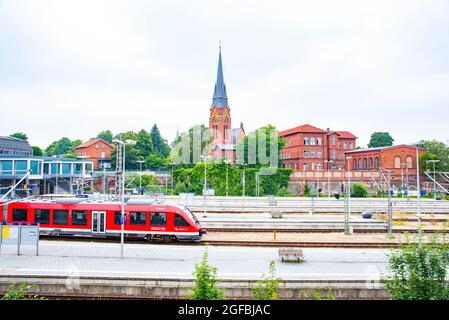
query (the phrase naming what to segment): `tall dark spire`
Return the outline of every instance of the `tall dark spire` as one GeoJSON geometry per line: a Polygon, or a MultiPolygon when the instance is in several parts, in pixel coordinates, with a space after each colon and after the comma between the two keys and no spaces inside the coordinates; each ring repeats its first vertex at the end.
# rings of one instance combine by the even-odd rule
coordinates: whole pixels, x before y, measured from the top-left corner
{"type": "Polygon", "coordinates": [[[217,78],[214,91],[212,106],[210,107],[217,107],[221,108],[229,106],[228,105],[227,95],[226,90],[226,86],[224,81],[222,64],[221,49],[221,45],[220,43],[219,50],[219,60],[218,65],[217,78]]]}

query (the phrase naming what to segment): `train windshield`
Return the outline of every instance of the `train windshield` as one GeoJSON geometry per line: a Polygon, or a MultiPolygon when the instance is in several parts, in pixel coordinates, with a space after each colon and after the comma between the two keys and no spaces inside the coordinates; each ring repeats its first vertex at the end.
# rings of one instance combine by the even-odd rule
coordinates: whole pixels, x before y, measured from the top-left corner
{"type": "Polygon", "coordinates": [[[188,208],[184,208],[185,212],[194,220],[197,225],[199,222],[195,215],[193,215],[193,214],[188,208]]]}

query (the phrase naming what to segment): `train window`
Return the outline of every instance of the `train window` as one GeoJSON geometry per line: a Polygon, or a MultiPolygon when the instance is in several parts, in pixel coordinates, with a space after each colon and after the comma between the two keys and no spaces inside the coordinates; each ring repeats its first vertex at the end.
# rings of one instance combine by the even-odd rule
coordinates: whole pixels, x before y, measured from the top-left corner
{"type": "MultiPolygon", "coordinates": [[[[114,215],[114,224],[119,225],[120,225],[121,212],[115,212],[114,215]]],[[[125,215],[126,217],[126,212],[125,215]]]]}
{"type": "Polygon", "coordinates": [[[35,209],[35,223],[45,224],[49,224],[50,222],[50,210],[46,209],[35,209]]]}
{"type": "Polygon", "coordinates": [[[87,225],[87,212],[85,211],[81,211],[73,210],[72,213],[72,224],[75,225],[87,225]]]}
{"type": "Polygon", "coordinates": [[[174,225],[177,226],[188,226],[190,225],[181,215],[177,214],[175,214],[174,225]]]}
{"type": "Polygon", "coordinates": [[[144,212],[130,212],[130,224],[135,225],[146,225],[146,213],[144,212]]]}
{"type": "Polygon", "coordinates": [[[153,226],[166,226],[166,213],[151,213],[151,218],[150,225],[153,226]]]}
{"type": "Polygon", "coordinates": [[[56,224],[63,225],[67,225],[68,223],[68,211],[66,210],[54,210],[53,213],[53,223],[56,224]]]}
{"type": "Polygon", "coordinates": [[[27,210],[25,209],[13,209],[12,216],[12,220],[15,221],[22,222],[26,222],[27,220],[27,210]]]}

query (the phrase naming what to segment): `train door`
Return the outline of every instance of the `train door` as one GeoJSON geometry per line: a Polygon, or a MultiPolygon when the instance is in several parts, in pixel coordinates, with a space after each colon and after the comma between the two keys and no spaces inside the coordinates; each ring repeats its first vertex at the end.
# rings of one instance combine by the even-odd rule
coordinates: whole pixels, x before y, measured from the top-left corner
{"type": "Polygon", "coordinates": [[[106,212],[104,211],[92,211],[92,233],[100,234],[101,233],[105,233],[106,225],[106,212]]]}

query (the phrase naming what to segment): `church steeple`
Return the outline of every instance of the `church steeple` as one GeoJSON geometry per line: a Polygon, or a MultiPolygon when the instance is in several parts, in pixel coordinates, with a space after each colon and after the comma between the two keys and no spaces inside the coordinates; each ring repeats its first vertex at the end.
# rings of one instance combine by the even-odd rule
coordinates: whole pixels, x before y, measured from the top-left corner
{"type": "Polygon", "coordinates": [[[222,63],[221,50],[221,45],[220,43],[219,50],[219,60],[218,65],[217,78],[214,91],[213,100],[211,108],[216,107],[221,108],[228,107],[228,102],[226,90],[226,86],[224,80],[222,63]]]}

